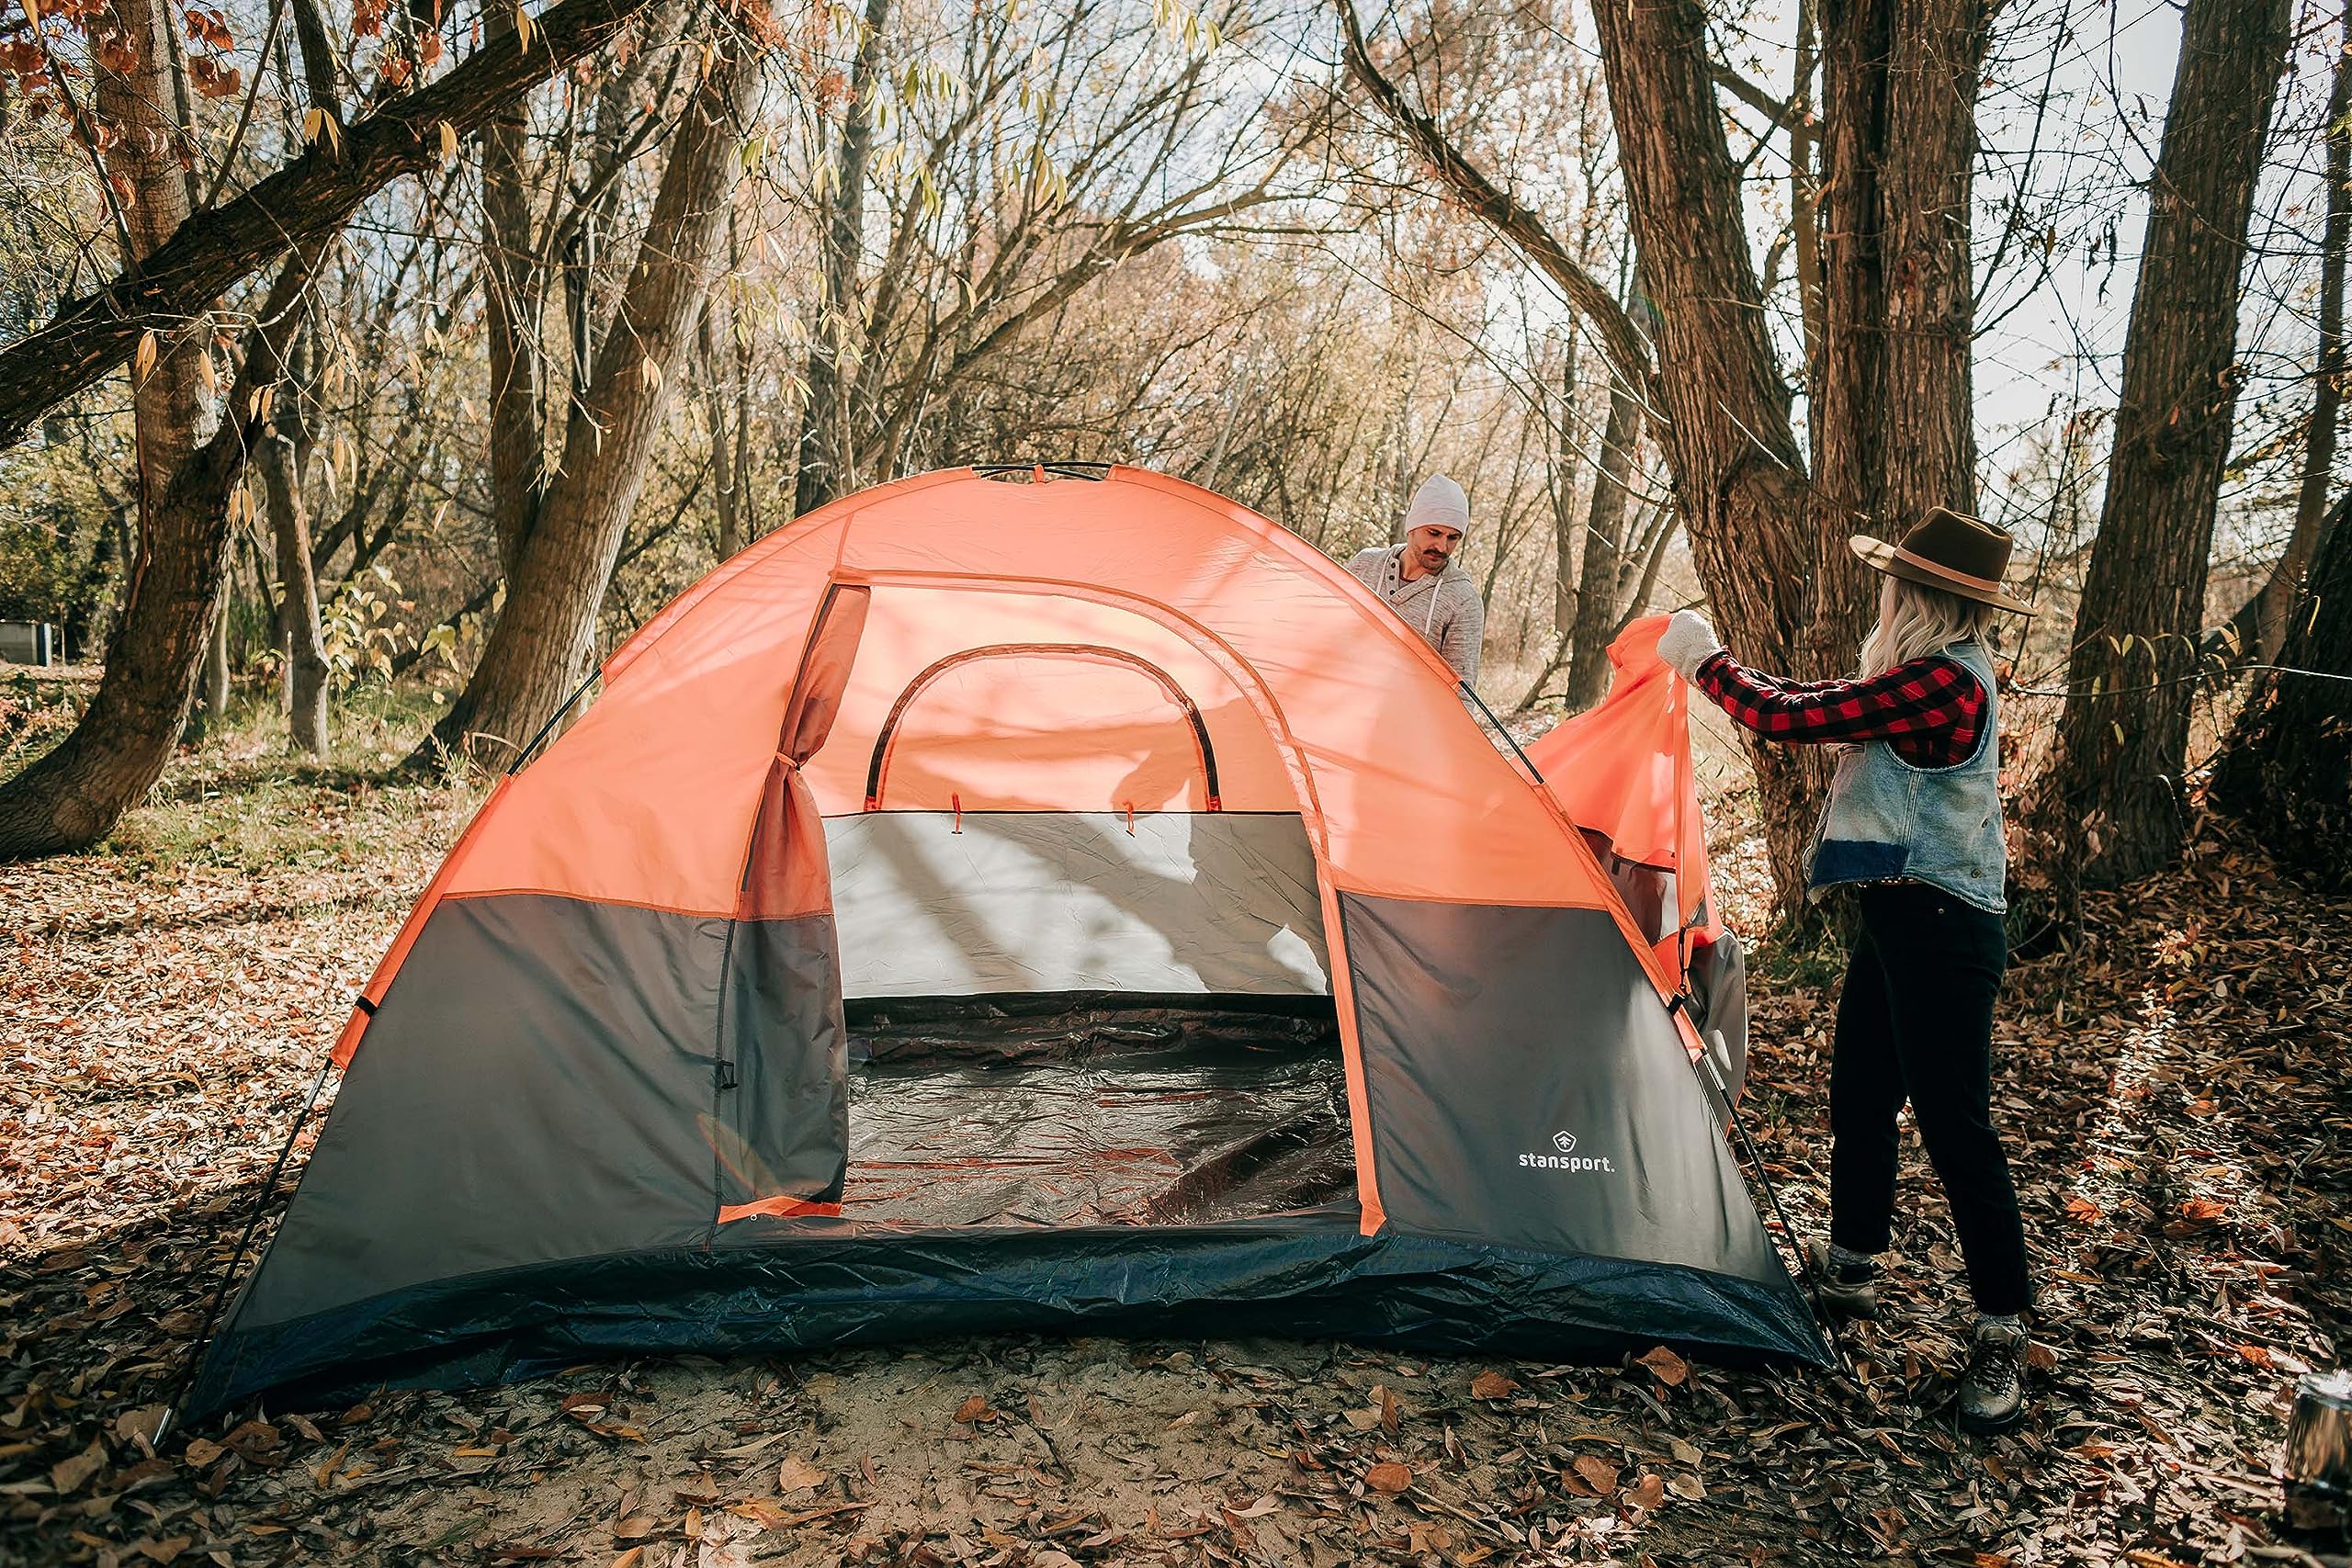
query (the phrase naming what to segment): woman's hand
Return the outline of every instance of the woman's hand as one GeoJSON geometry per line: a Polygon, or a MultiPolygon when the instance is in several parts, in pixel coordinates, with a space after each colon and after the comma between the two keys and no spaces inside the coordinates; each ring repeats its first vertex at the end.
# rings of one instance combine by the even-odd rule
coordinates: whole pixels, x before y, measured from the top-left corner
{"type": "Polygon", "coordinates": [[[1707,618],[1692,610],[1675,611],[1656,647],[1659,658],[1688,680],[1694,679],[1699,667],[1723,648],[1707,618]]]}

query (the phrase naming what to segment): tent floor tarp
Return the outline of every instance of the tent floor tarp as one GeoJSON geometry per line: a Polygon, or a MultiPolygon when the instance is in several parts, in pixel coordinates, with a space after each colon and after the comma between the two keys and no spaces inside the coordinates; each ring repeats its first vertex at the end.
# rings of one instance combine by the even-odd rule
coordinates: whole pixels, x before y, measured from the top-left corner
{"type": "Polygon", "coordinates": [[[1329,1337],[1434,1352],[1601,1360],[1665,1342],[1735,1365],[1781,1359],[1825,1365],[1820,1340],[1802,1302],[1782,1288],[1657,1262],[1552,1256],[1394,1233],[1363,1236],[1352,1204],[1298,1213],[1169,1226],[935,1227],[801,1219],[763,1237],[756,1223],[730,1226],[715,1246],[557,1262],[431,1283],[281,1325],[247,1330],[219,1343],[186,1405],[194,1416],[228,1407],[266,1388],[275,1408],[330,1408],[385,1384],[450,1388],[537,1375],[613,1355],[774,1352],[966,1334],[1032,1331],[1134,1336],[1329,1337]]]}
{"type": "Polygon", "coordinates": [[[940,1008],[919,1021],[898,1006],[864,1029],[853,1024],[848,1171],[841,1205],[844,1219],[934,1224],[1178,1224],[1309,1209],[1351,1199],[1356,1182],[1341,1062],[1330,1005],[1314,1011],[1108,1008],[940,1008]]]}
{"type": "Polygon", "coordinates": [[[192,1407],[220,1407],[266,1383],[280,1404],[335,1404],[385,1382],[445,1387],[529,1375],[609,1354],[774,1350],[1004,1330],[1336,1337],[1441,1351],[1603,1356],[1666,1341],[1702,1347],[1721,1360],[1817,1357],[1811,1324],[1785,1294],[1724,1276],[1649,1263],[1552,1257],[1428,1238],[1360,1235],[1342,1070],[1325,998],[1116,998],[1060,995],[852,1005],[851,1158],[840,1220],[750,1218],[718,1229],[710,1247],[564,1261],[446,1281],[245,1335],[208,1366],[192,1407]]]}

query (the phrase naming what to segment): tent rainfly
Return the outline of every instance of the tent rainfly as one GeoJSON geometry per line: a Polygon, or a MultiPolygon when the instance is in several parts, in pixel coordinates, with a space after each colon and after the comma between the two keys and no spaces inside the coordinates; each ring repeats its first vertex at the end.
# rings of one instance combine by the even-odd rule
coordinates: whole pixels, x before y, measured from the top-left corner
{"type": "Polygon", "coordinates": [[[452,1387],[616,1354],[784,1348],[994,1329],[1326,1336],[1435,1350],[1601,1357],[1662,1341],[1723,1359],[1826,1359],[1821,1337],[1739,1179],[1692,1010],[1727,1051],[1738,976],[1705,906],[1678,682],[1655,660],[1655,623],[1622,637],[1611,700],[1541,748],[1555,790],[1489,739],[1432,651],[1328,558],[1264,518],[1203,489],[1131,468],[1088,479],[1023,470],[936,472],[853,495],[799,519],[718,568],[612,656],[598,701],[537,761],[501,780],[409,916],[334,1047],[341,1088],[283,1220],[211,1343],[187,1404],[195,1417],[266,1393],[282,1406],[389,1382],[452,1387]]]}

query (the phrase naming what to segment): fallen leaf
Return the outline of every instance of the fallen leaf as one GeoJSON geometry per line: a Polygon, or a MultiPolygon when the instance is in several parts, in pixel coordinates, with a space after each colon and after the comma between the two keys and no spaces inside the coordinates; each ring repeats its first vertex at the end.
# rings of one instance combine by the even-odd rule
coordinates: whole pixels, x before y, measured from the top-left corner
{"type": "Polygon", "coordinates": [[[764,1499],[752,1499],[727,1508],[729,1514],[752,1521],[763,1529],[772,1531],[782,1529],[790,1516],[780,1506],[764,1499]]]}
{"type": "Polygon", "coordinates": [[[116,1416],[112,1427],[116,1436],[123,1441],[136,1443],[151,1459],[155,1454],[154,1438],[169,1411],[168,1405],[157,1404],[123,1411],[116,1416]]]}
{"type": "Polygon", "coordinates": [[[245,1421],[231,1431],[223,1440],[223,1446],[249,1461],[259,1455],[266,1454],[281,1445],[282,1436],[277,1427],[258,1419],[245,1421]]]}
{"type": "Polygon", "coordinates": [[[639,1546],[629,1548],[616,1556],[610,1564],[610,1568],[641,1568],[645,1556],[645,1549],[639,1546]]]}
{"type": "Polygon", "coordinates": [[[1577,1456],[1573,1462],[1574,1472],[1596,1495],[1606,1496],[1614,1493],[1619,1486],[1620,1467],[1596,1455],[1584,1454],[1577,1456]]]}
{"type": "Polygon", "coordinates": [[[1702,1461],[1703,1455],[1698,1448],[1679,1438],[1669,1438],[1669,1448],[1674,1457],[1679,1462],[1695,1467],[1702,1461]]]}
{"type": "Polygon", "coordinates": [[[1503,1399],[1517,1392],[1520,1385],[1510,1378],[1493,1371],[1481,1371],[1473,1381],[1470,1390],[1474,1398],[1487,1401],[1503,1399]]]}
{"type": "Polygon", "coordinates": [[[1245,1508],[1226,1510],[1233,1518],[1247,1519],[1261,1517],[1274,1512],[1279,1506],[1279,1499],[1269,1494],[1245,1508]]]}
{"type": "Polygon", "coordinates": [[[101,1441],[94,1438],[88,1448],[80,1453],[57,1462],[51,1469],[51,1483],[59,1495],[69,1495],[77,1491],[106,1466],[107,1456],[101,1441]]]}
{"type": "Polygon", "coordinates": [[[154,1563],[170,1564],[187,1550],[192,1543],[192,1537],[175,1536],[161,1540],[143,1540],[137,1543],[137,1550],[154,1563]]]}
{"type": "Polygon", "coordinates": [[[807,1491],[824,1485],[830,1479],[829,1473],[797,1456],[788,1456],[780,1466],[777,1481],[777,1492],[786,1495],[807,1491]]]}
{"type": "Polygon", "coordinates": [[[1649,1369],[1661,1383],[1670,1386],[1680,1385],[1688,1377],[1688,1366],[1683,1359],[1668,1348],[1660,1345],[1638,1359],[1639,1363],[1649,1369]]]}
{"type": "Polygon", "coordinates": [[[1696,1474],[1685,1472],[1676,1473],[1667,1483],[1667,1489],[1676,1495],[1690,1501],[1699,1501],[1703,1499],[1706,1494],[1702,1483],[1696,1474]]]}
{"type": "Polygon", "coordinates": [[[1402,1463],[1384,1462],[1371,1466],[1364,1473],[1363,1480],[1366,1485],[1376,1491],[1390,1495],[1401,1495],[1412,1485],[1413,1476],[1411,1470],[1402,1463]]]}

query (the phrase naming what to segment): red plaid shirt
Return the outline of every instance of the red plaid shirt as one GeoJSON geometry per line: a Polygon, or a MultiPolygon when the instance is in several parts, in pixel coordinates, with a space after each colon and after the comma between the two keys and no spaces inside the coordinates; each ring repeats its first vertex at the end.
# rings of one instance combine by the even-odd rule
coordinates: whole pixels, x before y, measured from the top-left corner
{"type": "Polygon", "coordinates": [[[1693,682],[1740,725],[1770,739],[1798,743],[1849,743],[1882,739],[1913,767],[1945,767],[1965,761],[1974,752],[1984,706],[1984,692],[1977,677],[1955,660],[1937,655],[1917,659],[1869,679],[1804,682],[1777,679],[1746,669],[1721,650],[1701,664],[1693,682]]]}

